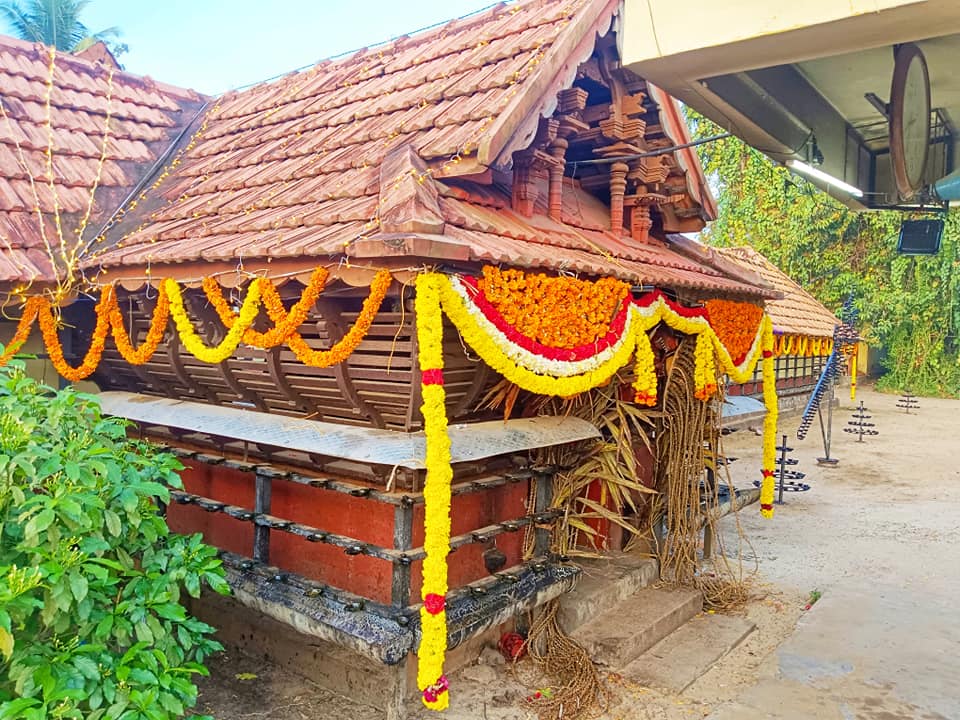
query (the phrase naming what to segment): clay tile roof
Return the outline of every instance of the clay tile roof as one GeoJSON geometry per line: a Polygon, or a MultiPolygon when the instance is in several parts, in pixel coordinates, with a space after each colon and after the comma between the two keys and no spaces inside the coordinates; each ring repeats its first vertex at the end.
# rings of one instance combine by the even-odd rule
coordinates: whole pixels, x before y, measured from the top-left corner
{"type": "Polygon", "coordinates": [[[0,35],[0,265],[0,284],[50,280],[53,267],[43,239],[59,244],[54,211],[55,203],[61,214],[61,233],[68,244],[76,241],[76,230],[88,207],[104,143],[105,114],[110,111],[110,127],[100,179],[85,238],[92,239],[106,219],[202,107],[204,99],[191,91],[166,86],[123,72],[111,72],[103,64],[75,56],[57,53],[52,83],[49,87],[49,56],[47,48],[0,35]],[[50,187],[46,151],[52,145],[53,192],[50,187]]]}
{"type": "Polygon", "coordinates": [[[774,324],[774,329],[777,334],[794,334],[821,337],[832,337],[835,326],[841,322],[836,316],[792,279],[760,253],[751,247],[738,247],[736,248],[712,248],[717,252],[762,276],[770,285],[783,293],[782,299],[766,301],[766,308],[774,324]]]}
{"type": "MultiPolygon", "coordinates": [[[[642,283],[763,296],[767,290],[674,248],[668,239],[638,246],[605,230],[610,215],[601,202],[571,183],[563,224],[546,219],[544,206],[531,218],[512,212],[509,187],[468,179],[489,169],[507,170],[514,151],[527,147],[541,117],[553,114],[559,91],[572,87],[579,66],[591,57],[599,37],[610,32],[621,0],[521,0],[316,66],[220,98],[207,114],[185,157],[152,197],[107,234],[107,249],[89,262],[117,276],[142,277],[145,266],[168,263],[164,271],[192,278],[208,273],[212,263],[331,258],[381,259],[410,257],[443,262],[492,262],[597,275],[616,275],[642,283]],[[403,181],[413,172],[426,186],[421,194],[403,181]]],[[[681,209],[701,225],[715,211],[694,152],[674,158],[693,205],[681,209]]],[[[681,116],[670,96],[651,88],[667,145],[688,139],[681,116]]]]}

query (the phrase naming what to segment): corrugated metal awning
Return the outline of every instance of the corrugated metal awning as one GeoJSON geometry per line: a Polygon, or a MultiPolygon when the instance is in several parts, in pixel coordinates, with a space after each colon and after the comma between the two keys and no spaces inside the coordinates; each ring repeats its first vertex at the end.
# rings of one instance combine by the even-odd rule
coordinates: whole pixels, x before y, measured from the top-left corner
{"type": "MultiPolygon", "coordinates": [[[[284,449],[380,465],[394,466],[416,470],[425,469],[425,434],[350,426],[313,420],[293,418],[237,408],[220,406],[126,392],[112,391],[98,395],[105,413],[147,425],[161,426],[284,449]]],[[[542,417],[450,425],[451,462],[459,463],[600,437],[598,429],[578,417],[542,417]]]]}

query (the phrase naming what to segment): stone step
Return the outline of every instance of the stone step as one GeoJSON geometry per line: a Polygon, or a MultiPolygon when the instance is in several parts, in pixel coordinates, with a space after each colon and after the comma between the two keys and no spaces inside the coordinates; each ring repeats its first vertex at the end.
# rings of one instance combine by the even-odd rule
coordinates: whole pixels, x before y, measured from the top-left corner
{"type": "Polygon", "coordinates": [[[655,559],[624,553],[608,557],[578,560],[583,572],[574,589],[560,597],[559,623],[567,633],[571,633],[588,621],[606,612],[641,589],[655,583],[659,578],[658,563],[655,559]]]}
{"type": "Polygon", "coordinates": [[[700,614],[666,637],[624,668],[622,674],[627,678],[641,685],[677,694],[684,691],[723,657],[735,648],[753,632],[756,626],[752,621],[738,616],[700,614]]]}
{"type": "Polygon", "coordinates": [[[699,591],[687,589],[662,589],[649,587],[642,589],[604,613],[585,623],[570,635],[584,646],[593,661],[619,671],[636,658],[651,648],[702,610],[702,596],[699,591]]]}

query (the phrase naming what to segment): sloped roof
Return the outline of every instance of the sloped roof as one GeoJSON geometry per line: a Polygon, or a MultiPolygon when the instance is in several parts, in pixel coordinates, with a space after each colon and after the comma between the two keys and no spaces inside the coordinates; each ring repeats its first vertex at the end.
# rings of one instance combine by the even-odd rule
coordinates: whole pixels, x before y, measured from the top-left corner
{"type": "MultiPolygon", "coordinates": [[[[431,260],[504,262],[515,265],[622,277],[661,285],[758,295],[756,276],[736,278],[707,263],[684,256],[665,241],[642,245],[610,233],[608,208],[574,183],[565,186],[563,224],[547,218],[544,206],[531,218],[512,211],[509,182],[495,173],[509,167],[513,151],[527,147],[541,117],[554,113],[559,91],[572,86],[579,66],[591,56],[599,36],[609,33],[619,0],[529,0],[489,10],[239,92],[227,93],[210,111],[183,162],[160,189],[162,193],[107,234],[110,248],[92,261],[114,277],[135,277],[146,265],[187,278],[261,260],[288,262],[344,257],[360,260],[418,257],[431,260]],[[391,194],[413,176],[423,186],[412,193],[429,196],[430,228],[391,234],[382,219],[394,202],[391,194]],[[388,159],[409,148],[411,157],[397,164],[388,159]]],[[[694,153],[677,158],[692,202],[700,203],[702,217],[716,212],[694,153]]],[[[689,139],[673,100],[656,89],[650,91],[661,109],[659,122],[666,146],[689,139]]]]}
{"type": "Polygon", "coordinates": [[[832,337],[836,325],[840,324],[840,320],[830,311],[797,283],[760,253],[750,246],[731,248],[712,248],[729,259],[758,274],[770,285],[783,293],[783,298],[766,301],[766,309],[774,324],[774,331],[778,334],[793,334],[820,337],[832,337]]]}
{"type": "Polygon", "coordinates": [[[81,219],[86,214],[100,159],[105,154],[95,203],[85,237],[96,237],[97,230],[202,106],[204,100],[194,92],[160,84],[123,72],[112,73],[102,65],[83,58],[57,53],[51,82],[49,49],[0,35],[0,217],[0,282],[18,283],[50,279],[52,264],[43,239],[59,244],[54,209],[59,206],[64,240],[72,248],[81,219]],[[46,151],[52,145],[53,192],[48,181],[46,151]],[[108,111],[111,119],[105,148],[104,129],[108,111]],[[43,224],[38,217],[37,207],[43,212],[43,224]]]}

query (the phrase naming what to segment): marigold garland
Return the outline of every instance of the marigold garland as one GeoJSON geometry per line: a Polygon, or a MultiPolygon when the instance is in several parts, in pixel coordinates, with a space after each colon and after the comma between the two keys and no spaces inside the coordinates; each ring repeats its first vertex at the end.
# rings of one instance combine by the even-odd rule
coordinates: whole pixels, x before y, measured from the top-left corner
{"type": "Polygon", "coordinates": [[[111,286],[104,286],[95,309],[96,322],[90,347],[80,365],[74,368],[66,362],[58,336],[58,320],[50,301],[42,295],[33,296],[26,301],[14,335],[0,356],[0,366],[6,364],[22,347],[29,337],[34,321],[38,321],[51,362],[62,376],[74,382],[85,379],[93,373],[101,361],[107,335],[111,331],[120,354],[129,364],[142,365],[149,361],[162,341],[171,315],[184,347],[201,361],[213,364],[225,361],[243,341],[266,350],[285,341],[302,363],[317,367],[326,367],[347,360],[369,330],[392,282],[390,271],[382,270],[376,274],[358,319],[344,337],[329,350],[315,352],[297,331],[325,286],[328,274],[324,268],[317,268],[301,298],[287,311],[277,290],[268,279],[257,278],[251,283],[239,314],[233,312],[211,279],[205,278],[202,285],[228,331],[217,347],[207,347],[196,332],[184,306],[182,293],[176,281],[168,278],[161,282],[147,335],[139,348],[134,348],[124,324],[115,289],[111,286]],[[262,333],[251,330],[263,303],[275,327],[262,333]]]}
{"type": "MultiPolygon", "coordinates": [[[[275,308],[282,308],[282,301],[276,288],[272,283],[262,283],[261,292],[264,305],[275,310],[270,314],[275,326],[266,332],[260,332],[250,328],[244,333],[243,343],[261,348],[267,349],[284,344],[305,321],[324,289],[330,273],[324,267],[318,267],[313,272],[301,296],[288,311],[283,310],[283,317],[275,308]]],[[[204,292],[223,323],[228,329],[233,327],[238,318],[224,297],[219,283],[212,277],[205,277],[202,282],[204,292]]]]}
{"type": "Polygon", "coordinates": [[[763,394],[766,411],[763,428],[762,477],[761,481],[760,506],[762,517],[772,518],[774,510],[774,472],[776,460],[776,444],[778,413],[778,402],[776,390],[776,379],[772,323],[768,315],[762,324],[763,350],[762,373],[763,377],[763,394]]]}
{"type": "MultiPolygon", "coordinates": [[[[547,359],[568,362],[592,359],[618,341],[622,336],[630,314],[631,298],[625,297],[621,302],[620,308],[610,323],[606,334],[587,344],[566,348],[558,348],[542,344],[536,340],[525,335],[509,323],[484,295],[476,278],[468,276],[455,276],[453,280],[456,288],[483,317],[511,342],[532,353],[547,359]]],[[[552,320],[558,323],[564,322],[566,312],[560,312],[552,320]]]]}
{"type": "Polygon", "coordinates": [[[477,283],[485,297],[518,332],[547,346],[557,348],[571,348],[593,343],[606,335],[614,315],[629,292],[629,284],[609,277],[592,282],[569,277],[553,277],[540,273],[535,274],[516,269],[502,269],[492,266],[485,266],[477,283]]]}
{"type": "MultiPolygon", "coordinates": [[[[369,330],[379,310],[392,282],[392,277],[389,271],[381,270],[375,276],[371,284],[370,293],[364,301],[358,318],[341,340],[328,350],[317,351],[310,347],[298,332],[294,331],[285,341],[301,363],[314,367],[326,367],[343,362],[354,352],[369,330]]],[[[269,316],[276,323],[281,322],[286,313],[278,294],[267,292],[264,298],[269,316]]]]}
{"type": "Polygon", "coordinates": [[[833,347],[832,338],[801,335],[783,334],[775,336],[773,351],[776,358],[787,355],[794,355],[806,357],[827,357],[832,353],[833,347]]]}
{"type": "Polygon", "coordinates": [[[657,402],[658,381],[655,368],[653,351],[647,329],[639,326],[636,331],[635,368],[635,376],[633,387],[635,394],[635,403],[653,407],[657,402]]]}
{"type": "Polygon", "coordinates": [[[567,377],[584,374],[598,368],[607,363],[632,331],[633,316],[627,303],[622,313],[616,320],[617,334],[612,329],[603,340],[594,345],[565,350],[559,350],[542,345],[522,335],[505,323],[502,318],[490,316],[485,310],[482,295],[474,294],[470,282],[462,277],[449,277],[448,281],[479,328],[492,340],[505,356],[518,365],[539,375],[555,377],[567,377]]]}
{"type": "Polygon", "coordinates": [[[179,285],[174,280],[167,278],[162,283],[170,302],[170,311],[184,347],[200,361],[211,364],[219,364],[231,356],[242,341],[245,332],[255,321],[260,310],[261,300],[261,279],[257,278],[251,281],[236,321],[221,341],[216,346],[208,347],[196,332],[191,321],[186,312],[183,299],[179,285]]]}
{"type": "Polygon", "coordinates": [[[418,686],[422,693],[422,703],[431,710],[445,710],[449,704],[449,685],[443,671],[447,642],[446,615],[443,600],[447,592],[447,556],[449,552],[451,485],[453,475],[450,463],[450,447],[443,381],[443,349],[442,342],[441,287],[449,287],[444,276],[427,272],[417,277],[415,304],[422,400],[422,409],[426,442],[426,478],[424,488],[425,514],[422,598],[425,604],[421,609],[421,640],[418,652],[418,686]]]}
{"type": "Polygon", "coordinates": [[[170,316],[170,302],[165,285],[161,284],[158,293],[157,301],[151,318],[151,322],[146,336],[139,348],[134,348],[124,325],[123,318],[114,292],[113,301],[108,309],[113,338],[119,352],[126,361],[133,365],[143,365],[152,358],[164,336],[170,316]]]}
{"type": "Polygon", "coordinates": [[[636,340],[635,333],[627,332],[608,361],[585,373],[566,377],[556,377],[539,374],[515,362],[490,336],[468,308],[464,299],[454,287],[450,279],[440,274],[438,284],[441,303],[444,311],[462,335],[464,339],[489,366],[512,382],[535,394],[569,397],[602,385],[627,363],[632,355],[636,340]]]}
{"type": "Polygon", "coordinates": [[[0,366],[6,365],[12,357],[18,353],[29,337],[33,324],[42,305],[46,302],[42,296],[32,296],[26,302],[14,335],[4,349],[4,351],[0,356],[0,366]]]}
{"type": "Polygon", "coordinates": [[[705,304],[709,317],[710,325],[730,354],[735,364],[741,363],[750,349],[759,331],[764,313],[763,308],[754,304],[724,300],[709,300],[705,304]]]}
{"type": "Polygon", "coordinates": [[[101,360],[110,324],[108,309],[111,301],[115,302],[114,288],[106,285],[101,292],[101,296],[96,309],[96,322],[89,348],[81,364],[75,368],[66,362],[58,335],[58,323],[48,301],[39,308],[38,319],[40,328],[50,361],[59,374],[72,382],[82,381],[93,373],[101,360]]]}
{"type": "Polygon", "coordinates": [[[715,357],[715,345],[710,333],[703,331],[696,336],[696,343],[694,356],[695,360],[695,397],[701,400],[709,400],[717,391],[716,377],[717,377],[715,357]]]}

